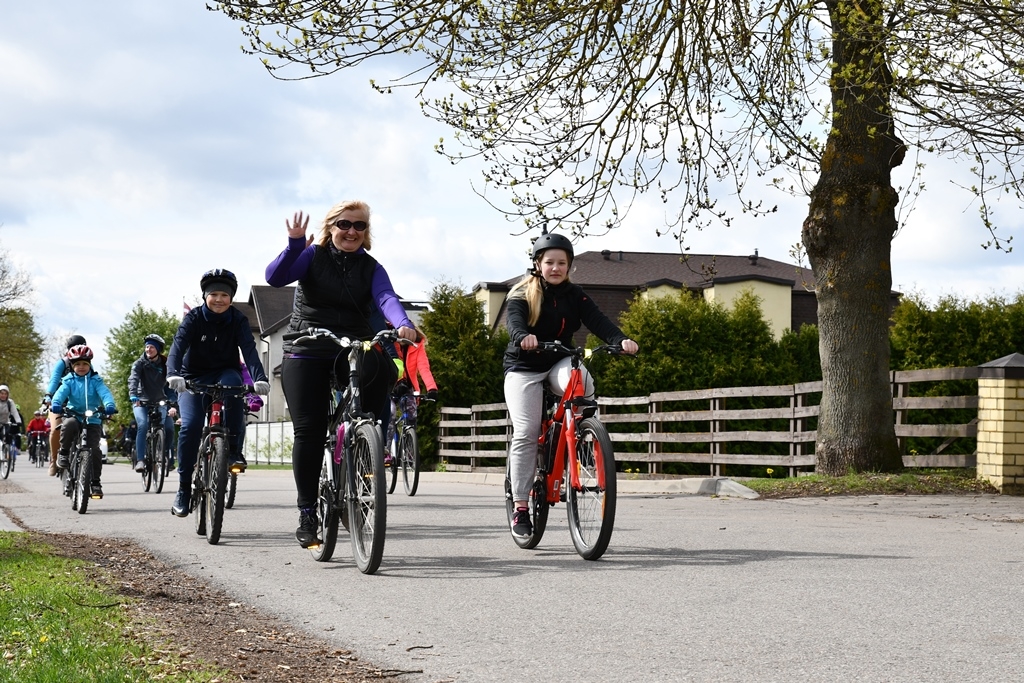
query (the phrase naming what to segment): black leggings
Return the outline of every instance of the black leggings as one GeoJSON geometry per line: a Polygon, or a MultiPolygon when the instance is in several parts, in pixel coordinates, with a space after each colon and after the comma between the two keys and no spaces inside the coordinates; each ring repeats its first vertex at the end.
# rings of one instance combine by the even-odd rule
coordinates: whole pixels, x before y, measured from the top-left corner
{"type": "MultiPolygon", "coordinates": [[[[337,373],[342,384],[347,386],[348,368],[347,354],[343,353],[335,359],[305,358],[284,358],[281,367],[283,388],[294,427],[293,452],[293,471],[297,492],[297,504],[299,508],[316,506],[319,479],[324,453],[329,415],[332,370],[337,373]]],[[[397,368],[391,359],[375,346],[372,351],[365,354],[363,358],[360,388],[363,410],[381,416],[397,378],[397,368]]]]}

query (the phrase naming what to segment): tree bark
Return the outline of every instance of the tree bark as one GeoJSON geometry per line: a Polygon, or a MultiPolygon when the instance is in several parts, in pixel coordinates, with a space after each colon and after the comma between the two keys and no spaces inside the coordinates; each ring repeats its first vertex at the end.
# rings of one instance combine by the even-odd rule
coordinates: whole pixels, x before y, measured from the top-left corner
{"type": "Polygon", "coordinates": [[[889,99],[892,78],[887,66],[881,4],[875,0],[852,3],[845,0],[831,0],[828,4],[833,30],[833,70],[831,84],[834,120],[822,160],[821,173],[811,196],[809,215],[803,224],[802,239],[816,278],[823,387],[817,434],[816,457],[818,473],[839,476],[855,471],[900,471],[902,460],[895,434],[890,381],[889,317],[892,276],[890,270],[891,242],[897,228],[895,213],[898,197],[891,184],[891,169],[903,161],[905,146],[895,135],[889,99]]]}

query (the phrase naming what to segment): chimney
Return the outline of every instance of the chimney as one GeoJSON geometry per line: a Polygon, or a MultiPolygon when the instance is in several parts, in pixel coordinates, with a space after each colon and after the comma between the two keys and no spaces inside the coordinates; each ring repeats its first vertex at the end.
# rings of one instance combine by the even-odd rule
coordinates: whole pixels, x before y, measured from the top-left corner
{"type": "Polygon", "coordinates": [[[624,261],[624,256],[622,251],[620,250],[618,253],[618,260],[621,261],[619,262],[624,261]]]}
{"type": "Polygon", "coordinates": [[[601,251],[601,254],[604,260],[609,261],[607,260],[611,260],[610,257],[611,253],[609,249],[605,249],[601,251]]]}
{"type": "Polygon", "coordinates": [[[756,247],[753,255],[749,255],[748,258],[752,266],[757,266],[758,258],[758,250],[756,247]]]}

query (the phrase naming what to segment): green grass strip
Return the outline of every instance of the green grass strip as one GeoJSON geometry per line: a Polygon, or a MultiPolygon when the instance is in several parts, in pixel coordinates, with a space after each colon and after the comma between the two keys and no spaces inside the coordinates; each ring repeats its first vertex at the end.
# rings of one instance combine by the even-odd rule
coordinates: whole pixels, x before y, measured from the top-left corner
{"type": "Polygon", "coordinates": [[[134,642],[128,637],[132,632],[132,601],[118,594],[112,585],[95,582],[86,562],[57,556],[49,547],[33,542],[29,534],[0,532],[0,682],[31,681],[38,683],[123,683],[159,680],[208,682],[224,677],[224,672],[192,661],[186,663],[164,651],[159,655],[154,648],[157,644],[134,642]]]}

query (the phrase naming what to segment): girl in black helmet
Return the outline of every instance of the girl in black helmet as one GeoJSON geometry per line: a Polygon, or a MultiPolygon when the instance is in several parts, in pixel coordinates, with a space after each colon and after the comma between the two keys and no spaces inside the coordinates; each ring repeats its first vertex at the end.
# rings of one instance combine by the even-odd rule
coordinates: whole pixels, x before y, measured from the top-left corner
{"type": "MultiPolygon", "coordinates": [[[[572,243],[563,235],[545,232],[535,242],[532,250],[533,270],[511,289],[507,297],[507,325],[510,341],[504,356],[504,390],[513,432],[509,454],[512,490],[516,509],[513,519],[512,534],[528,538],[533,532],[527,507],[529,494],[536,468],[536,458],[545,382],[556,394],[565,391],[571,368],[570,359],[553,353],[536,352],[539,343],[557,341],[569,347],[574,346],[573,334],[583,325],[608,344],[620,344],[625,353],[635,354],[639,347],[601,312],[591,298],[578,286],[570,282],[569,273],[574,255],[572,243]]],[[[583,371],[588,399],[594,396],[593,382],[584,367],[583,371]]]]}
{"type": "MultiPolygon", "coordinates": [[[[253,379],[256,393],[267,395],[270,386],[259,356],[247,317],[230,304],[237,290],[237,280],[233,273],[222,268],[205,272],[200,281],[205,303],[192,309],[185,316],[175,336],[167,360],[167,385],[179,394],[179,406],[182,423],[178,443],[178,464],[179,488],[170,512],[179,517],[188,516],[191,497],[191,482],[201,440],[208,397],[203,394],[186,393],[186,379],[205,384],[219,383],[235,386],[242,384],[239,362],[239,349],[253,379]]],[[[241,396],[224,398],[224,420],[231,434],[230,440],[232,467],[244,469],[245,463],[241,456],[240,446],[244,428],[244,414],[241,396]]]]}

